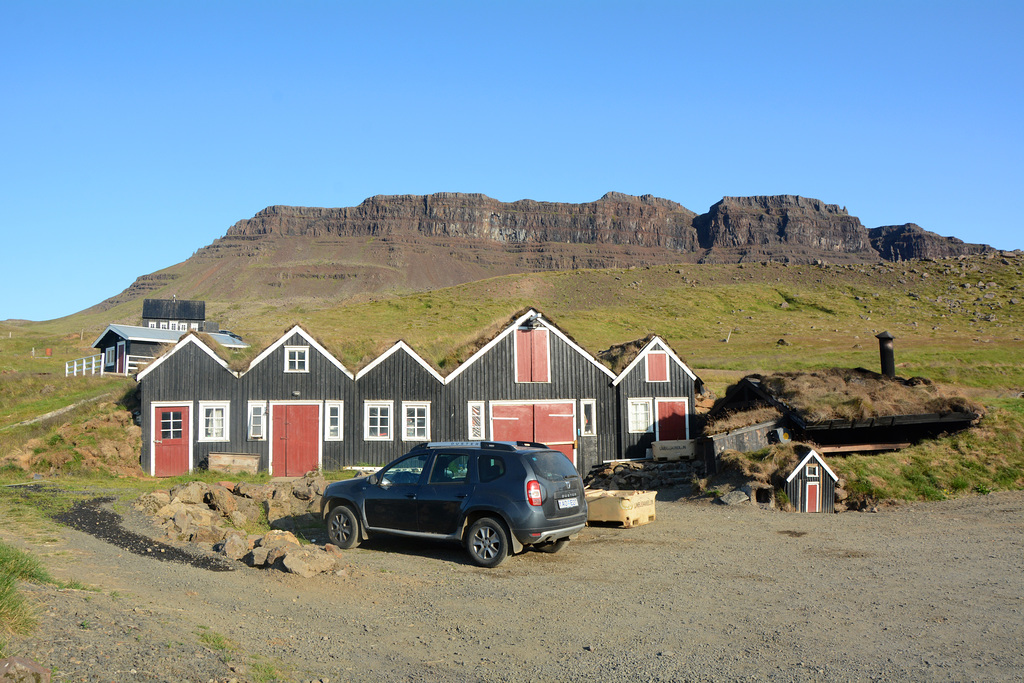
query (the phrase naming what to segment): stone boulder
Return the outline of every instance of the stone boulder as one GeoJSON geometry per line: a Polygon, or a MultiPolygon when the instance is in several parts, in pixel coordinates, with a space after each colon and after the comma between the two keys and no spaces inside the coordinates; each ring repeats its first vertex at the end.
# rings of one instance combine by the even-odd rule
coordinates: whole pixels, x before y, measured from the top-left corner
{"type": "Polygon", "coordinates": [[[281,560],[286,570],[291,573],[308,578],[317,574],[332,571],[337,567],[336,559],[330,554],[318,548],[312,547],[305,547],[298,550],[289,550],[281,560]]]}

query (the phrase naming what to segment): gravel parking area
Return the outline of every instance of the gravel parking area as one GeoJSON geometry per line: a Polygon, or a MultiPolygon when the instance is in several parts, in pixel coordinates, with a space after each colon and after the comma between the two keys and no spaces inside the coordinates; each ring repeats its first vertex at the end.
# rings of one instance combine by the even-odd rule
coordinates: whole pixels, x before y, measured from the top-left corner
{"type": "MultiPolygon", "coordinates": [[[[459,546],[379,539],[347,552],[348,564],[340,573],[307,578],[239,565],[236,571],[214,571],[180,562],[159,562],[68,527],[44,545],[22,545],[42,558],[55,576],[96,586],[99,593],[25,586],[41,617],[37,633],[10,641],[7,653],[30,657],[55,671],[54,681],[433,681],[922,680],[1020,680],[1024,660],[1024,492],[999,493],[944,502],[900,505],[872,513],[805,515],[768,511],[749,504],[730,507],[673,498],[671,492],[659,494],[656,523],[629,529],[591,526],[557,555],[527,552],[491,570],[476,568],[459,546]]],[[[148,521],[133,511],[124,521],[128,531],[146,533],[148,521]]],[[[4,523],[0,537],[18,545],[18,526],[4,523]]]]}

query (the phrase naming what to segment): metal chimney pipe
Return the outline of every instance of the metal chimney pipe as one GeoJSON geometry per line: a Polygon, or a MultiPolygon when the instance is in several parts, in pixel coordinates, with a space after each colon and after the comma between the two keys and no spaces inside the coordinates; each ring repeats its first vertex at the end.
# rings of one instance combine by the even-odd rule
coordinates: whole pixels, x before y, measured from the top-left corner
{"type": "Polygon", "coordinates": [[[890,378],[895,378],[895,366],[893,342],[894,338],[889,332],[885,331],[875,336],[879,341],[879,347],[881,367],[881,373],[890,378]]]}

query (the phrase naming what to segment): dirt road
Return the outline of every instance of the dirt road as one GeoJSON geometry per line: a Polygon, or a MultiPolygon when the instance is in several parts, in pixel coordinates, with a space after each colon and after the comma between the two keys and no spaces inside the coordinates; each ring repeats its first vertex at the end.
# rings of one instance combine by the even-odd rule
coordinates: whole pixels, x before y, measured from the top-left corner
{"type": "MultiPolygon", "coordinates": [[[[215,572],[133,555],[78,531],[62,529],[45,545],[27,545],[57,576],[99,587],[99,593],[28,586],[25,590],[39,605],[40,626],[34,636],[12,640],[7,650],[54,668],[57,681],[462,681],[887,680],[1019,680],[1024,670],[1024,491],[935,503],[905,505],[873,514],[803,515],[665,499],[660,493],[655,523],[633,529],[589,528],[559,554],[525,553],[490,571],[474,567],[459,547],[376,539],[348,553],[350,565],[339,574],[308,578],[240,566],[236,571],[215,572]]],[[[0,535],[10,543],[18,539],[17,527],[4,523],[0,535]]],[[[144,528],[144,520],[128,518],[129,527],[144,528]]]]}

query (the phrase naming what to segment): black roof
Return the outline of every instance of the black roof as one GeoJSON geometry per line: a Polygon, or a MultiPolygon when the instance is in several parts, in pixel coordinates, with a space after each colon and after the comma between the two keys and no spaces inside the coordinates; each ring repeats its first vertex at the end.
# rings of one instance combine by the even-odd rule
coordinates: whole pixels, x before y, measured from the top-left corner
{"type": "Polygon", "coordinates": [[[205,302],[192,300],[162,299],[144,299],[142,317],[146,319],[156,319],[205,321],[205,302]]]}

